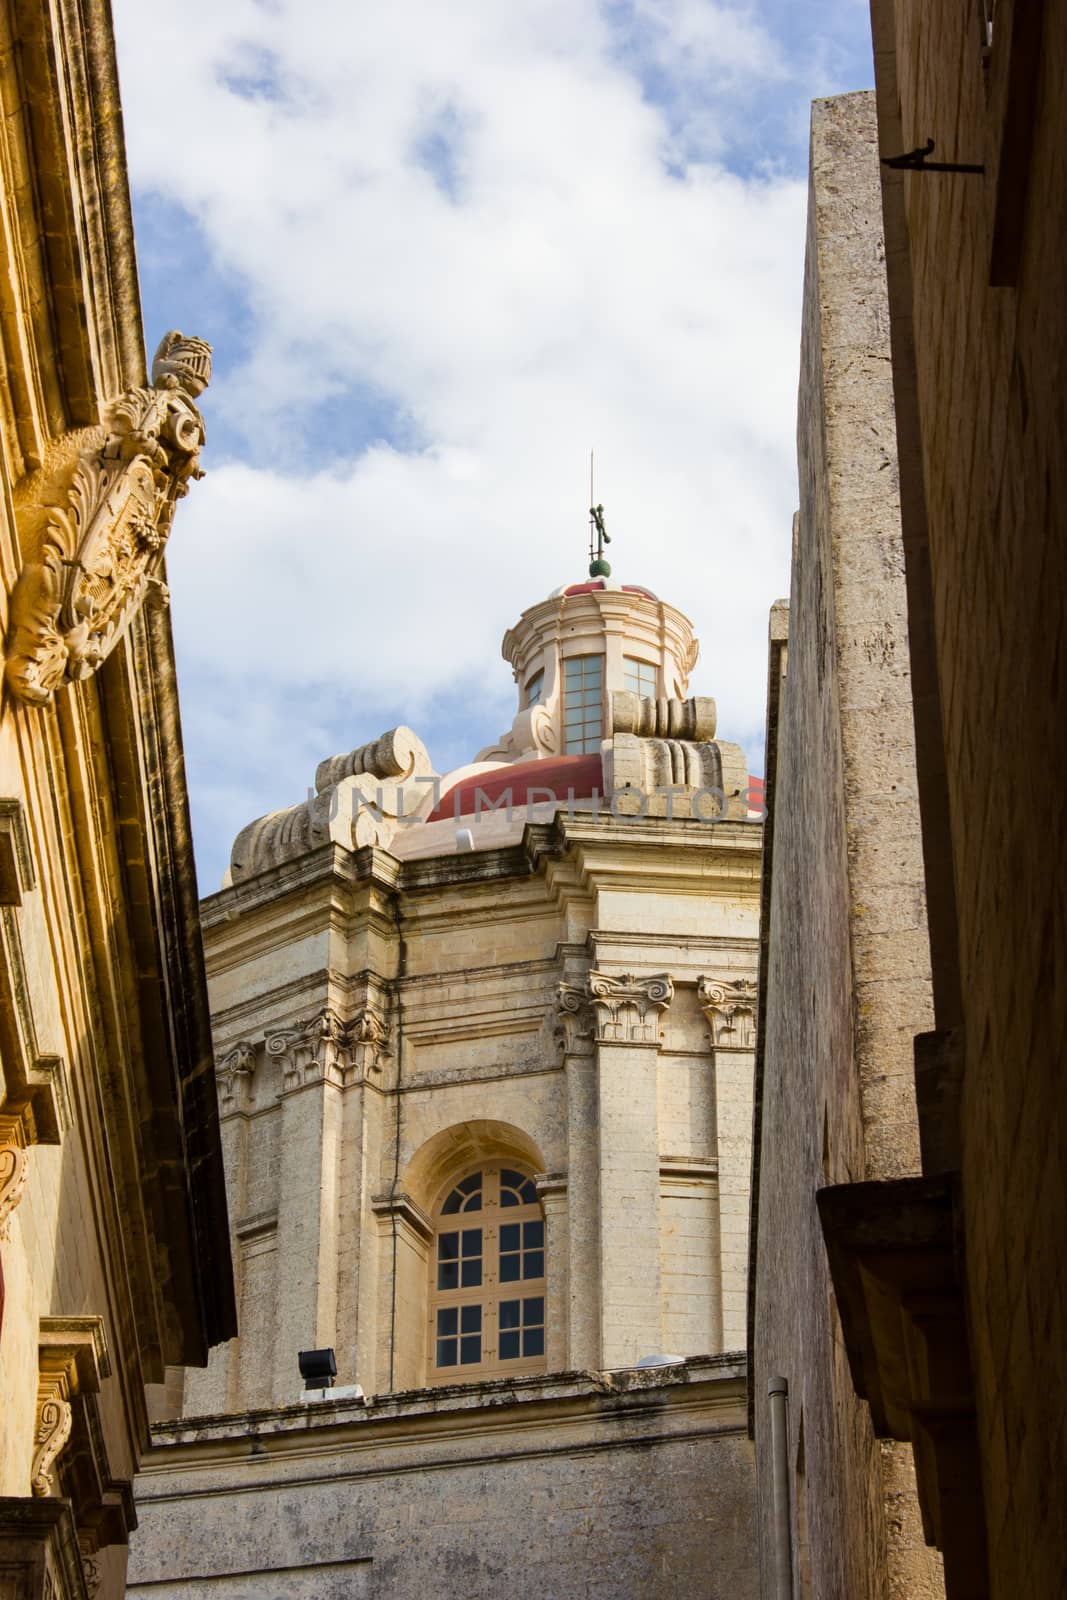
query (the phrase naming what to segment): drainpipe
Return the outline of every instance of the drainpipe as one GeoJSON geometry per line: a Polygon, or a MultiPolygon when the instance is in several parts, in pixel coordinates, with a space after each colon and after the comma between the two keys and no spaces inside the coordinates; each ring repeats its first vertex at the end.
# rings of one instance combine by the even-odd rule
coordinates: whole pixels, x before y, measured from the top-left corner
{"type": "Polygon", "coordinates": [[[788,1380],[780,1375],[768,1379],[773,1493],[773,1538],[775,1579],[773,1593],[776,1600],[794,1600],[788,1438],[788,1380]]]}

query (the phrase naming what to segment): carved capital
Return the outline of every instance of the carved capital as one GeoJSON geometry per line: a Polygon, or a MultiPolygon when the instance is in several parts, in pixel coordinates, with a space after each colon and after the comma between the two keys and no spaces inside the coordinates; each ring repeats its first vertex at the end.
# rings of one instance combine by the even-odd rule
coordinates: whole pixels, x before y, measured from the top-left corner
{"type": "Polygon", "coordinates": [[[387,1034],[385,1024],[377,1013],[368,1008],[362,1012],[348,1025],[347,1037],[357,1081],[362,1080],[379,1071],[387,1034]]]}
{"type": "Polygon", "coordinates": [[[282,1090],[287,1092],[313,1082],[330,1082],[339,1087],[358,1081],[379,1070],[387,1033],[386,1026],[378,1013],[369,1007],[345,1024],[328,1006],[310,1019],[269,1035],[265,1046],[267,1055],[280,1061],[283,1075],[282,1090]]]}
{"type": "Polygon", "coordinates": [[[698,999],[707,1023],[713,1048],[753,1050],[755,1046],[756,1016],[758,990],[755,982],[749,979],[723,980],[701,977],[698,981],[698,999]]]}
{"type": "Polygon", "coordinates": [[[0,1113],[0,1242],[8,1238],[11,1217],[24,1193],[29,1173],[23,1117],[0,1113]]]}
{"type": "Polygon", "coordinates": [[[565,983],[559,985],[557,991],[558,1020],[556,1036],[565,1054],[575,1054],[592,1050],[595,1038],[595,1014],[590,1004],[587,984],[565,983]]]}
{"type": "Polygon", "coordinates": [[[659,1044],[661,1019],[673,999],[673,982],[666,973],[645,977],[629,974],[615,976],[593,971],[588,976],[589,1000],[595,1015],[597,1043],[659,1044]]]}
{"type": "Polygon", "coordinates": [[[35,706],[48,703],[58,688],[96,673],[146,601],[166,602],[160,570],[177,503],[187,492],[190,480],[202,476],[198,463],[205,432],[195,401],[210,378],[210,345],[174,332],[165,335],[154,360],[151,387],[130,389],[104,407],[102,426],[64,437],[42,467],[19,487],[16,509],[22,548],[32,552],[12,591],[8,634],[5,643],[7,687],[20,699],[35,706]]]}
{"type": "Polygon", "coordinates": [[[255,1070],[256,1062],[255,1046],[249,1041],[243,1039],[217,1060],[216,1067],[216,1077],[221,1105],[225,1109],[232,1108],[237,1098],[239,1085],[250,1080],[255,1070]]]}

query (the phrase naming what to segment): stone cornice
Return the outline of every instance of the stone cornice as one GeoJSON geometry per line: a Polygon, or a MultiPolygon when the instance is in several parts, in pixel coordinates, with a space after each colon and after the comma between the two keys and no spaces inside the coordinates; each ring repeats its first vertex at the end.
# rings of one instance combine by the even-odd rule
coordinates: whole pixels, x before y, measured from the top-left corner
{"type": "MultiPolygon", "coordinates": [[[[576,1372],[444,1386],[359,1400],[184,1419],[153,1426],[151,1450],[142,1458],[138,1497],[145,1503],[187,1491],[184,1486],[168,1489],[167,1475],[194,1463],[206,1470],[220,1469],[219,1486],[203,1482],[208,1493],[223,1491],[233,1462],[246,1462],[250,1432],[264,1446],[264,1470],[272,1459],[288,1477],[296,1460],[310,1461],[343,1449],[347,1470],[391,1473],[397,1470],[425,1471],[427,1447],[461,1445],[466,1460],[471,1442],[481,1439],[488,1455],[525,1453],[522,1441],[530,1426],[561,1427],[560,1449],[568,1449],[571,1428],[586,1436],[590,1421],[608,1424],[603,1439],[581,1446],[592,1449],[649,1445],[643,1424],[652,1426],[656,1442],[669,1444],[673,1430],[745,1434],[746,1361],[743,1353],[729,1352],[719,1356],[694,1358],[671,1368],[623,1369],[609,1373],[576,1372]],[[415,1451],[410,1467],[399,1466],[397,1451],[415,1451]],[[354,1455],[368,1451],[367,1465],[356,1468],[354,1455]],[[621,1417],[630,1423],[626,1439],[617,1430],[621,1417]]],[[[531,1454],[543,1455],[546,1443],[537,1437],[528,1444],[531,1454]]]]}

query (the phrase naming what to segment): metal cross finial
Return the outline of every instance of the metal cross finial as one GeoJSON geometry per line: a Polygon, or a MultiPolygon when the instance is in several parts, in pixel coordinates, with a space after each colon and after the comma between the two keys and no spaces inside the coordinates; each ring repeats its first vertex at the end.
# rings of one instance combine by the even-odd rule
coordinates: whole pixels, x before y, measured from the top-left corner
{"type": "MultiPolygon", "coordinates": [[[[603,504],[593,503],[590,507],[590,560],[589,573],[591,578],[610,576],[611,568],[604,556],[604,546],[612,541],[606,530],[603,504]]],[[[590,460],[590,499],[595,502],[594,479],[594,459],[591,451],[590,460]]]]}

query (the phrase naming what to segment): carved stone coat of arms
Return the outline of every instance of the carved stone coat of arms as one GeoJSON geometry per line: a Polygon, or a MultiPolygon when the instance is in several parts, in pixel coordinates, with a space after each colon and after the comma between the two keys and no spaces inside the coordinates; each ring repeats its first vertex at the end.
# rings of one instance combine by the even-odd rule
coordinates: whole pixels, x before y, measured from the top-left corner
{"type": "Polygon", "coordinates": [[[92,675],[115,646],[143,603],[168,599],[159,572],[177,501],[186,494],[190,480],[202,476],[198,462],[206,431],[196,401],[210,380],[211,346],[175,331],[164,336],[152,364],[151,386],[129,389],[104,408],[102,426],[63,437],[49,453],[43,466],[20,485],[15,505],[23,551],[34,552],[22,570],[11,596],[10,623],[5,644],[5,684],[23,702],[45,705],[62,685],[92,675]]]}

